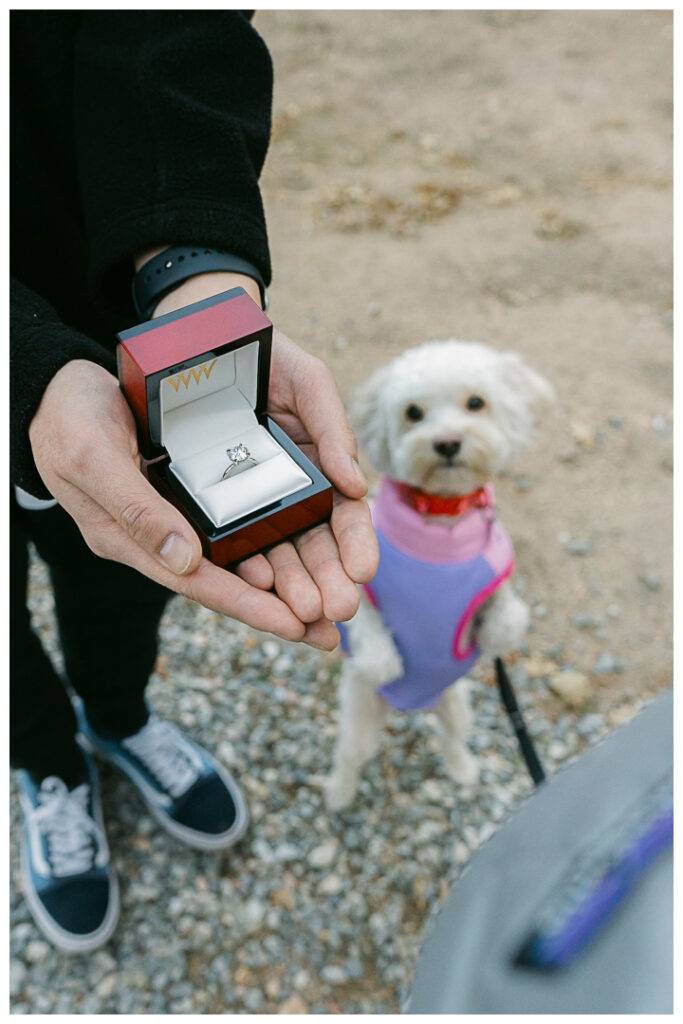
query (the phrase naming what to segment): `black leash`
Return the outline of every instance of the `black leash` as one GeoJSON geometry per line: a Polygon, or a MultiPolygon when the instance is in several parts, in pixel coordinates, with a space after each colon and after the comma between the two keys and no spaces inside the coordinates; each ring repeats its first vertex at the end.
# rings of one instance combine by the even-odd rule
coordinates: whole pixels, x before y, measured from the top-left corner
{"type": "Polygon", "coordinates": [[[545,779],[545,773],[517,702],[515,692],[504,665],[500,657],[496,657],[495,662],[496,678],[502,702],[513,726],[525,762],[534,784],[538,787],[545,779]]]}

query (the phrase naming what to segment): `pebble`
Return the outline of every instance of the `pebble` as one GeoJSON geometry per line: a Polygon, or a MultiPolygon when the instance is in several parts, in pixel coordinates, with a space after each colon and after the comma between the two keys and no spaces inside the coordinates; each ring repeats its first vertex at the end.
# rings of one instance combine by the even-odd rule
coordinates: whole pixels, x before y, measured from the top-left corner
{"type": "Polygon", "coordinates": [[[659,576],[650,573],[646,573],[640,576],[641,580],[649,590],[655,592],[659,590],[661,586],[661,580],[659,576]]]}
{"type": "Polygon", "coordinates": [[[579,446],[589,451],[595,447],[596,441],[596,431],[588,425],[577,421],[571,425],[572,436],[579,446]]]}
{"type": "Polygon", "coordinates": [[[302,968],[297,971],[292,982],[294,988],[298,990],[302,990],[306,988],[310,982],[310,975],[308,971],[302,968]]]}
{"type": "Polygon", "coordinates": [[[252,898],[247,901],[242,908],[240,916],[243,928],[247,934],[258,931],[264,919],[267,907],[256,898],[252,898]]]}
{"type": "Polygon", "coordinates": [[[416,830],[414,837],[414,841],[418,845],[431,842],[441,836],[446,826],[445,822],[427,820],[421,823],[416,830]]]}
{"type": "Polygon", "coordinates": [[[282,1014],[301,1015],[309,1013],[309,1008],[299,995],[293,994],[282,1002],[279,1008],[278,1012],[282,1014]]]}
{"type": "Polygon", "coordinates": [[[553,661],[533,657],[523,660],[523,666],[527,676],[531,679],[538,679],[546,677],[557,669],[557,664],[553,661]]]}
{"type": "Polygon", "coordinates": [[[600,655],[593,668],[594,674],[599,675],[622,672],[624,668],[624,663],[608,652],[606,652],[600,655]]]}
{"type": "Polygon", "coordinates": [[[314,848],[309,854],[307,859],[309,864],[313,867],[317,869],[329,867],[335,859],[339,845],[337,839],[332,839],[314,848]]]}
{"type": "Polygon", "coordinates": [[[444,797],[444,793],[442,785],[434,779],[426,779],[420,787],[420,795],[424,800],[438,804],[442,802],[444,797]]]}
{"type": "Polygon", "coordinates": [[[573,556],[584,556],[590,553],[593,548],[593,544],[590,538],[585,537],[573,538],[568,542],[567,547],[568,552],[573,556]]]}
{"type": "Polygon", "coordinates": [[[252,989],[244,994],[244,1003],[248,1010],[253,1013],[257,1013],[262,1009],[263,1003],[263,995],[259,989],[252,989]]]}
{"type": "Polygon", "coordinates": [[[469,859],[471,855],[471,852],[467,844],[461,842],[457,842],[454,847],[453,855],[456,863],[463,866],[469,859]]]}
{"type": "Polygon", "coordinates": [[[42,963],[51,954],[51,947],[45,942],[41,940],[32,940],[27,944],[24,955],[26,960],[30,963],[35,964],[42,963]]]}
{"type": "Polygon", "coordinates": [[[609,724],[612,726],[618,726],[630,720],[638,710],[637,708],[630,704],[624,704],[611,710],[608,716],[609,724]]]}
{"type": "Polygon", "coordinates": [[[300,856],[300,850],[294,843],[282,843],[275,848],[274,855],[276,861],[283,862],[298,860],[300,856]]]}
{"type": "Polygon", "coordinates": [[[17,959],[11,959],[10,964],[10,996],[17,997],[24,987],[27,975],[27,970],[23,963],[17,959]]]}
{"type": "Polygon", "coordinates": [[[602,731],[604,724],[604,716],[598,713],[586,715],[576,726],[576,730],[579,735],[583,737],[587,737],[593,734],[598,734],[602,731]]]}
{"type": "Polygon", "coordinates": [[[111,973],[113,974],[106,975],[98,984],[95,989],[96,995],[102,1000],[108,1000],[113,995],[120,980],[117,974],[111,973]]]}
{"type": "Polygon", "coordinates": [[[573,708],[580,708],[586,703],[592,692],[589,679],[585,674],[572,670],[556,671],[551,675],[549,682],[550,689],[555,693],[569,706],[573,708]]]}
{"type": "Polygon", "coordinates": [[[321,976],[323,979],[331,984],[342,984],[348,980],[347,975],[343,967],[336,965],[326,965],[321,972],[321,976]]]}
{"type": "Polygon", "coordinates": [[[318,888],[319,892],[329,895],[335,895],[342,891],[344,884],[343,880],[336,875],[329,875],[324,878],[318,888]]]}

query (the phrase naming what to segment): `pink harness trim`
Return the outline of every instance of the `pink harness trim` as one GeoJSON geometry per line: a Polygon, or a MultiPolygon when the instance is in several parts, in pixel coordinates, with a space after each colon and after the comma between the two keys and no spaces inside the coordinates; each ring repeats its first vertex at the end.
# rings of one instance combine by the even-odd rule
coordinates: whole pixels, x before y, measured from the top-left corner
{"type": "Polygon", "coordinates": [[[514,566],[514,558],[503,571],[474,597],[467,607],[456,629],[453,645],[453,656],[456,661],[466,660],[473,654],[476,648],[476,644],[473,639],[464,653],[461,649],[462,640],[466,629],[479,608],[492,594],[512,573],[514,566]]]}

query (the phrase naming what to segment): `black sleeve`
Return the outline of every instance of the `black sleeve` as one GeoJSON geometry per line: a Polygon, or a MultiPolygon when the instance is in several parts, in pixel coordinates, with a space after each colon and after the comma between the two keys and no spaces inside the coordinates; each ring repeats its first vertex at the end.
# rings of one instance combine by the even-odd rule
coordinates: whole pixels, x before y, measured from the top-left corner
{"type": "Polygon", "coordinates": [[[114,373],[117,369],[114,354],[84,335],[62,323],[49,303],[21,283],[11,277],[10,310],[10,378],[11,384],[10,423],[10,469],[12,482],[38,497],[45,498],[50,496],[39,475],[34,462],[28,435],[29,426],[51,379],[64,364],[73,359],[86,359],[99,364],[114,373]]]}
{"type": "Polygon", "coordinates": [[[132,254],[161,244],[200,244],[225,249],[257,265],[267,285],[270,280],[270,262],[263,208],[258,183],[269,142],[272,94],[272,62],[264,42],[251,25],[247,11],[125,11],[84,11],[76,40],[74,93],[76,138],[82,202],[91,256],[90,279],[96,298],[114,309],[122,288],[130,288],[132,254]]]}

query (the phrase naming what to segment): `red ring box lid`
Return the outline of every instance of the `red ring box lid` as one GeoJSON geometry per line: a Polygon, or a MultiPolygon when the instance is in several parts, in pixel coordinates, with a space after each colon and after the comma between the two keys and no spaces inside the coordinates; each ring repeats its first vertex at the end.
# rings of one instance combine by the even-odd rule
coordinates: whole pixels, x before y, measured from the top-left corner
{"type": "Polygon", "coordinates": [[[329,517],[332,506],[332,486],[267,413],[268,393],[273,326],[269,319],[243,289],[235,288],[120,333],[117,357],[120,384],[136,420],[140,450],[144,460],[142,469],[152,484],[188,518],[200,536],[205,554],[219,565],[229,565],[329,517]],[[248,391],[257,422],[311,480],[309,485],[233,520],[217,526],[195,496],[171,470],[169,454],[163,442],[161,383],[169,380],[176,392],[186,390],[188,407],[194,396],[190,391],[208,379],[219,357],[244,349],[235,359],[254,366],[253,353],[258,352],[248,391]],[[258,345],[247,357],[247,346],[258,345]]]}

